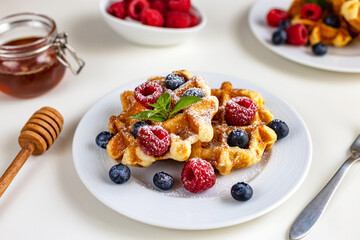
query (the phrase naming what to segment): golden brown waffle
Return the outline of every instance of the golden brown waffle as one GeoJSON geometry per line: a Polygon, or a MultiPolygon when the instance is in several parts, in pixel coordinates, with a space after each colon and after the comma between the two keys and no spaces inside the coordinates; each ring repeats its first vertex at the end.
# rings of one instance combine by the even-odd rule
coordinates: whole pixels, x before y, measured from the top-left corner
{"type": "Polygon", "coordinates": [[[169,132],[171,141],[169,150],[163,156],[151,156],[144,153],[140,148],[138,142],[133,136],[131,130],[133,125],[137,120],[127,118],[130,116],[148,109],[136,101],[132,91],[125,91],[121,96],[121,100],[123,107],[123,112],[116,116],[111,116],[108,127],[110,131],[116,135],[110,141],[107,146],[107,151],[110,157],[121,161],[123,164],[140,167],[147,167],[157,160],[170,159],[178,161],[184,161],[189,158],[191,151],[191,145],[197,141],[208,142],[213,138],[213,129],[211,125],[211,121],[218,109],[218,99],[211,95],[211,89],[205,80],[198,76],[193,77],[188,71],[183,70],[174,72],[184,77],[186,81],[183,85],[173,91],[170,90],[165,87],[165,77],[154,77],[147,80],[154,81],[163,87],[164,92],[169,92],[172,102],[171,110],[186,90],[194,87],[202,89],[205,95],[202,101],[193,104],[183,110],[182,112],[178,113],[172,118],[162,122],[146,121],[150,125],[159,125],[169,132]]]}
{"type": "Polygon", "coordinates": [[[191,157],[198,157],[208,161],[218,170],[221,175],[227,175],[232,169],[248,167],[260,161],[264,152],[272,147],[272,146],[277,139],[276,133],[270,128],[265,125],[274,119],[271,112],[264,107],[265,100],[258,92],[242,89],[234,89],[229,82],[224,82],[221,87],[221,89],[213,89],[212,93],[219,101],[219,109],[212,122],[214,131],[214,138],[209,142],[205,143],[200,141],[194,144],[193,143],[191,157]],[[231,126],[226,123],[225,116],[225,106],[229,99],[240,96],[247,97],[253,100],[257,106],[257,112],[254,118],[249,125],[243,126],[231,126]],[[230,147],[227,142],[227,138],[230,132],[235,129],[241,129],[247,132],[249,139],[249,144],[248,148],[230,147]]]}

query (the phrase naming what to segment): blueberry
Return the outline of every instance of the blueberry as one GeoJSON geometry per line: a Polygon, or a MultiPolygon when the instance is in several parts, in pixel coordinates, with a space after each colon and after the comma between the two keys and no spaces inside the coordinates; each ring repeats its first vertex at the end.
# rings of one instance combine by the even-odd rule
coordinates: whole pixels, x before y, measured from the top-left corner
{"type": "Polygon", "coordinates": [[[128,181],[131,175],[130,169],[127,166],[120,163],[121,164],[115,165],[110,169],[109,174],[110,179],[115,183],[120,184],[122,184],[128,181]]]}
{"type": "Polygon", "coordinates": [[[239,129],[234,129],[236,130],[231,131],[229,135],[228,136],[228,140],[227,138],[228,144],[229,146],[233,147],[237,146],[241,148],[245,148],[248,144],[249,142],[249,138],[247,133],[243,130],[239,129]]]}
{"type": "Polygon", "coordinates": [[[332,14],[329,14],[329,15],[325,17],[324,22],[327,25],[335,28],[339,28],[340,27],[340,23],[339,19],[336,15],[332,14]]]}
{"type": "Polygon", "coordinates": [[[234,199],[240,201],[245,201],[249,200],[252,196],[253,195],[253,191],[250,185],[246,183],[242,182],[237,182],[239,183],[234,184],[231,189],[231,194],[234,199]]]}
{"type": "Polygon", "coordinates": [[[137,139],[137,134],[141,126],[142,127],[148,124],[145,123],[147,122],[142,121],[138,121],[136,122],[135,122],[132,128],[132,133],[135,139],[136,137],[137,139]]]}
{"type": "Polygon", "coordinates": [[[286,28],[290,26],[290,21],[288,20],[284,20],[280,22],[278,26],[278,29],[281,30],[286,30],[286,28]]]}
{"type": "Polygon", "coordinates": [[[187,96],[195,96],[201,98],[205,97],[204,96],[204,91],[203,93],[202,89],[198,88],[191,88],[187,90],[183,93],[182,97],[187,96]]]}
{"type": "Polygon", "coordinates": [[[185,81],[183,77],[178,74],[170,73],[172,74],[167,75],[165,79],[166,87],[169,89],[174,90],[176,89],[185,83],[185,81]]]}
{"type": "Polygon", "coordinates": [[[277,139],[279,140],[285,137],[289,134],[289,129],[287,125],[284,121],[277,119],[275,119],[269,123],[268,126],[269,127],[274,130],[277,135],[277,139]]]}
{"type": "Polygon", "coordinates": [[[278,30],[274,32],[272,36],[272,40],[273,44],[278,45],[284,44],[285,43],[287,38],[287,34],[285,30],[278,30]]]}
{"type": "Polygon", "coordinates": [[[100,132],[97,136],[95,140],[96,144],[100,147],[106,149],[106,147],[111,138],[115,135],[107,131],[102,131],[104,132],[100,132]]]}
{"type": "Polygon", "coordinates": [[[318,43],[312,46],[312,52],[315,54],[313,55],[321,56],[325,55],[327,52],[327,45],[326,45],[322,43],[318,43]]]}
{"type": "Polygon", "coordinates": [[[153,183],[159,188],[163,190],[169,190],[174,184],[174,180],[172,176],[164,172],[159,172],[155,174],[153,178],[153,183]]]}

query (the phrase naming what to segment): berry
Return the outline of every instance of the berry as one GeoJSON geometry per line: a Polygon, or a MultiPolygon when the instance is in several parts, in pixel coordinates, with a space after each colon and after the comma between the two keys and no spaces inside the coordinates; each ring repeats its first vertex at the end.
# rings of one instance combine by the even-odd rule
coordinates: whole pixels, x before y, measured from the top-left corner
{"type": "Polygon", "coordinates": [[[240,201],[245,201],[249,200],[252,196],[253,195],[253,191],[250,185],[246,183],[242,182],[237,182],[239,183],[234,184],[231,189],[231,194],[234,199],[240,201]]]}
{"type": "Polygon", "coordinates": [[[195,96],[201,98],[205,97],[204,96],[204,93],[202,89],[198,88],[191,88],[187,90],[183,93],[182,97],[189,96],[195,96]]]}
{"type": "Polygon", "coordinates": [[[166,13],[166,19],[165,23],[166,27],[173,28],[185,28],[190,27],[191,23],[191,18],[189,14],[185,12],[177,11],[169,11],[167,12],[166,13]]]}
{"type": "Polygon", "coordinates": [[[274,130],[277,135],[277,140],[279,140],[286,137],[289,133],[289,129],[287,125],[284,121],[277,119],[275,119],[269,123],[268,126],[269,127],[274,130]]]}
{"type": "Polygon", "coordinates": [[[151,3],[151,8],[154,9],[158,10],[163,16],[164,16],[167,10],[167,5],[165,1],[161,0],[153,0],[151,3]]]}
{"type": "Polygon", "coordinates": [[[284,20],[280,22],[278,26],[278,29],[281,30],[287,30],[285,29],[291,25],[291,24],[289,20],[284,20]]]}
{"type": "Polygon", "coordinates": [[[104,132],[100,132],[97,136],[95,140],[95,141],[97,145],[98,146],[102,148],[106,149],[106,147],[111,138],[115,135],[107,131],[102,131],[104,132]]]}
{"type": "Polygon", "coordinates": [[[166,173],[162,172],[159,172],[155,174],[153,178],[153,182],[155,186],[163,190],[169,190],[174,184],[174,180],[172,176],[166,173]]]}
{"type": "Polygon", "coordinates": [[[128,15],[132,18],[136,20],[141,20],[142,14],[145,9],[150,8],[150,4],[148,0],[132,0],[128,3],[127,12],[128,10],[128,15]]]}
{"type": "Polygon", "coordinates": [[[249,141],[249,138],[247,133],[243,130],[239,129],[234,129],[236,130],[231,131],[228,137],[227,141],[229,146],[234,147],[238,146],[236,147],[244,148],[248,145],[249,141]]]}
{"type": "Polygon", "coordinates": [[[329,14],[329,15],[325,17],[324,22],[327,25],[335,28],[339,28],[340,27],[340,23],[339,19],[336,15],[332,14],[329,14]]]}
{"type": "Polygon", "coordinates": [[[163,16],[158,10],[152,9],[148,8],[150,9],[145,9],[142,14],[141,21],[144,25],[146,25],[158,27],[162,27],[164,24],[164,20],[163,16]]]}
{"type": "Polygon", "coordinates": [[[245,97],[236,97],[231,99],[227,102],[227,103],[225,107],[225,118],[228,124],[234,125],[238,125],[239,126],[249,124],[256,114],[257,108],[256,104],[249,98],[245,97]]]}
{"type": "Polygon", "coordinates": [[[148,124],[145,123],[147,122],[142,121],[138,121],[136,122],[135,122],[132,128],[132,133],[135,139],[136,137],[137,139],[137,134],[140,128],[148,124]]]}
{"type": "Polygon", "coordinates": [[[189,191],[193,193],[197,193],[202,192],[214,186],[216,181],[216,178],[214,170],[210,163],[206,161],[199,158],[195,158],[188,160],[185,164],[181,174],[181,180],[185,188],[189,191]]]}
{"type": "Polygon", "coordinates": [[[272,40],[273,44],[278,45],[280,45],[285,43],[287,38],[287,35],[285,30],[278,30],[274,32],[272,36],[272,40]]]}
{"type": "Polygon", "coordinates": [[[326,45],[322,43],[318,43],[312,46],[312,52],[315,54],[313,55],[321,56],[325,55],[327,52],[327,45],[326,45]]]}
{"type": "Polygon", "coordinates": [[[174,90],[176,89],[185,83],[185,81],[183,77],[178,74],[170,73],[172,74],[167,75],[165,79],[166,87],[169,89],[174,90]]]}
{"type": "Polygon", "coordinates": [[[148,104],[153,104],[157,102],[158,99],[163,92],[163,91],[162,87],[158,84],[153,82],[146,82],[135,88],[134,93],[135,99],[144,106],[148,108],[153,108],[148,104]]]}
{"type": "Polygon", "coordinates": [[[289,18],[288,13],[286,11],[279,9],[273,9],[269,11],[266,18],[267,18],[268,25],[275,27],[278,27],[281,21],[286,20],[289,18]]]}
{"type": "Polygon", "coordinates": [[[127,15],[126,9],[126,5],[125,1],[120,1],[118,2],[112,3],[108,9],[108,13],[118,18],[124,19],[127,15]]]}
{"type": "Polygon", "coordinates": [[[140,128],[138,132],[137,137],[139,144],[141,150],[146,154],[154,156],[160,156],[164,154],[168,149],[170,145],[170,138],[169,134],[165,129],[160,126],[144,126],[140,128]]]}
{"type": "Polygon", "coordinates": [[[190,10],[191,6],[191,1],[189,0],[169,0],[168,2],[168,6],[171,10],[187,12],[190,10]]]}
{"type": "Polygon", "coordinates": [[[200,22],[199,16],[197,14],[190,12],[189,13],[191,20],[190,27],[192,27],[198,25],[200,22]]]}
{"type": "Polygon", "coordinates": [[[115,183],[120,184],[122,184],[128,181],[131,175],[130,169],[127,166],[120,163],[121,164],[115,165],[110,169],[109,174],[110,179],[115,183]]]}
{"type": "Polygon", "coordinates": [[[299,24],[301,23],[289,26],[286,30],[287,36],[287,42],[293,45],[305,45],[308,41],[308,32],[304,24],[299,24]]]}
{"type": "Polygon", "coordinates": [[[301,18],[306,19],[313,20],[311,21],[316,21],[319,19],[320,19],[322,13],[322,9],[319,5],[312,3],[308,3],[304,5],[303,5],[300,11],[301,18]]]}

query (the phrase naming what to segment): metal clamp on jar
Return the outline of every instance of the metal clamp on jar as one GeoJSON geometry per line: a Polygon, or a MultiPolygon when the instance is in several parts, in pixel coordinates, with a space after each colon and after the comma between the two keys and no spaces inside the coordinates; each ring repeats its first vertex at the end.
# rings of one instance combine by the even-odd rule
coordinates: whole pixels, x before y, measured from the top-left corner
{"type": "Polygon", "coordinates": [[[67,42],[67,35],[64,33],[58,33],[55,22],[50,18],[43,15],[31,13],[21,13],[8,16],[0,20],[0,90],[9,95],[21,98],[29,98],[39,96],[55,86],[62,78],[67,66],[75,74],[79,74],[84,65],[84,61],[80,58],[72,47],[67,42]]]}

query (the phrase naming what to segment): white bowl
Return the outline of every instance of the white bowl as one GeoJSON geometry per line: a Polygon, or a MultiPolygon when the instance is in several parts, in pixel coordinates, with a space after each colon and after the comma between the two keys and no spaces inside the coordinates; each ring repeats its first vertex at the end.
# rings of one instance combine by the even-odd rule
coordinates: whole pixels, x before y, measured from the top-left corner
{"type": "Polygon", "coordinates": [[[194,27],[186,28],[172,28],[156,27],[144,25],[140,22],[133,21],[120,19],[113,16],[108,13],[107,9],[112,3],[118,0],[100,0],[100,5],[99,5],[101,13],[105,21],[113,30],[124,38],[131,42],[136,43],[141,45],[156,46],[166,46],[178,44],[183,42],[191,37],[201,30],[206,24],[207,20],[205,15],[197,8],[193,6],[193,10],[198,13],[200,19],[200,23],[194,27]]]}

